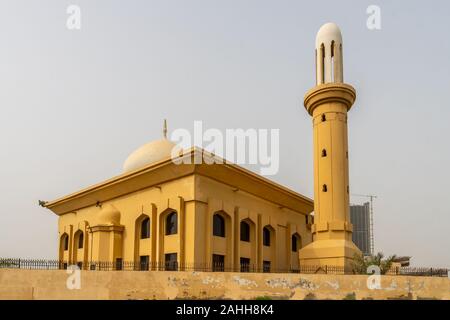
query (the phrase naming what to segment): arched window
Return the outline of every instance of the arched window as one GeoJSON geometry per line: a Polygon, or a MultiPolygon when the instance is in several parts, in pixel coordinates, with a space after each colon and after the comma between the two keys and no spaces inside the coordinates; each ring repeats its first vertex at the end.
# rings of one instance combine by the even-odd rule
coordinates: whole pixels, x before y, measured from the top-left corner
{"type": "Polygon", "coordinates": [[[269,229],[266,227],[264,227],[263,230],[263,245],[266,246],[270,246],[270,237],[271,233],[269,229]]]}
{"type": "Polygon", "coordinates": [[[342,48],[342,44],[340,44],[339,49],[339,58],[340,56],[339,62],[339,66],[338,66],[340,70],[340,79],[339,79],[342,83],[343,81],[343,61],[342,48]]]}
{"type": "Polygon", "coordinates": [[[213,235],[216,236],[221,237],[225,237],[225,219],[219,214],[214,214],[213,219],[213,235]]]}
{"type": "Polygon", "coordinates": [[[142,220],[141,225],[141,234],[140,238],[142,239],[146,239],[150,237],[150,221],[149,217],[146,217],[146,218],[142,220]]]}
{"type": "Polygon", "coordinates": [[[67,234],[65,232],[62,236],[62,246],[64,251],[67,251],[69,246],[69,238],[67,234]]]}
{"type": "Polygon", "coordinates": [[[292,252],[296,252],[300,249],[301,245],[301,240],[300,236],[296,233],[297,234],[293,234],[291,240],[292,240],[292,244],[291,246],[292,252]]]}
{"type": "Polygon", "coordinates": [[[241,241],[250,242],[250,227],[248,223],[244,221],[243,220],[240,224],[240,239],[241,241]]]}
{"type": "Polygon", "coordinates": [[[315,51],[315,58],[316,74],[316,83],[319,84],[319,78],[318,78],[319,76],[317,71],[318,69],[318,63],[317,52],[317,48],[315,51]]]}
{"type": "Polygon", "coordinates": [[[331,76],[331,82],[335,82],[335,43],[334,39],[331,43],[331,68],[330,72],[331,76]]]}
{"type": "Polygon", "coordinates": [[[170,235],[177,234],[177,214],[176,212],[172,212],[168,214],[166,218],[166,235],[170,235]]]}
{"type": "Polygon", "coordinates": [[[80,232],[78,238],[78,249],[82,249],[84,246],[84,236],[83,232],[80,232]]]}
{"type": "Polygon", "coordinates": [[[323,43],[322,42],[320,49],[320,54],[321,74],[321,84],[325,83],[325,47],[323,43]]]}

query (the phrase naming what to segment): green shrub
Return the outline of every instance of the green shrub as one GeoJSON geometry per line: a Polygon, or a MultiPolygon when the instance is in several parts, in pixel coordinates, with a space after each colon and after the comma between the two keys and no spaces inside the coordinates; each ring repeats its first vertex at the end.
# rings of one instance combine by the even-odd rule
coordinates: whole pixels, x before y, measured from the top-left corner
{"type": "Polygon", "coordinates": [[[356,295],[353,291],[352,293],[348,293],[343,299],[344,300],[356,300],[356,295]]]}

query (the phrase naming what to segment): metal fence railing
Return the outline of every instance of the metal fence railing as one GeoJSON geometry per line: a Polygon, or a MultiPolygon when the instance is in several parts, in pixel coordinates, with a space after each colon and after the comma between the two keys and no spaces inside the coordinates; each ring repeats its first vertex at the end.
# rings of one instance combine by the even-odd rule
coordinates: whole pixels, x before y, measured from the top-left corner
{"type": "Polygon", "coordinates": [[[385,274],[388,275],[397,275],[420,276],[427,276],[448,277],[449,275],[449,269],[443,268],[436,268],[428,267],[430,268],[420,267],[394,267],[396,268],[392,268],[385,274]]]}
{"type": "MultiPolygon", "coordinates": [[[[175,261],[161,262],[135,261],[123,261],[119,259],[115,262],[105,261],[92,261],[78,262],[58,260],[28,259],[16,259],[0,258],[0,268],[17,269],[50,270],[64,270],[75,264],[80,270],[99,271],[188,271],[220,272],[287,273],[312,274],[357,274],[353,269],[345,269],[341,266],[326,265],[322,266],[301,265],[283,269],[275,268],[266,263],[261,266],[247,263],[242,263],[237,266],[232,266],[222,263],[179,263],[175,261]]],[[[397,267],[389,270],[386,274],[391,275],[428,276],[447,277],[449,270],[444,268],[425,268],[403,267],[397,267]]]]}

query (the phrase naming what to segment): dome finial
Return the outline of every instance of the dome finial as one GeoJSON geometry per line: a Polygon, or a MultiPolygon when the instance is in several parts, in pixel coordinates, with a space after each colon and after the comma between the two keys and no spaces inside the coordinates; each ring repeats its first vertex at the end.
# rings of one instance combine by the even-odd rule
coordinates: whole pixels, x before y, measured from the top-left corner
{"type": "Polygon", "coordinates": [[[167,121],[168,120],[164,119],[163,130],[163,136],[166,140],[167,138],[167,121]]]}

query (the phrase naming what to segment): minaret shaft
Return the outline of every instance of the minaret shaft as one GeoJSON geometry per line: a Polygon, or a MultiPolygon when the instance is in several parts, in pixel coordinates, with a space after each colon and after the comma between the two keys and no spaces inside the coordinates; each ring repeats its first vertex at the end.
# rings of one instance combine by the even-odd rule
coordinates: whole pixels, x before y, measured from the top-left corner
{"type": "MultiPolygon", "coordinates": [[[[329,223],[333,225],[335,230],[340,229],[345,232],[345,222],[349,220],[348,173],[348,160],[347,156],[348,152],[347,135],[347,109],[345,105],[339,102],[328,102],[316,108],[313,113],[314,147],[314,183],[315,187],[314,192],[315,205],[314,210],[316,215],[315,223],[323,229],[323,224],[329,223]]],[[[333,234],[329,234],[317,233],[316,238],[318,240],[322,238],[333,238],[333,234]]]]}
{"type": "Polygon", "coordinates": [[[344,239],[351,240],[351,225],[349,221],[349,173],[347,127],[347,113],[356,98],[355,90],[351,86],[341,83],[328,83],[319,85],[308,92],[305,97],[305,106],[313,121],[314,185],[315,223],[313,227],[313,231],[316,240],[325,239],[344,239]]]}

